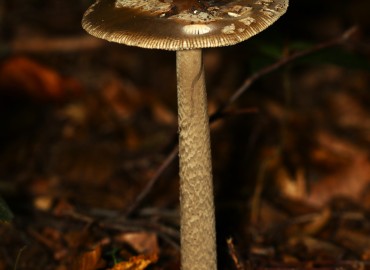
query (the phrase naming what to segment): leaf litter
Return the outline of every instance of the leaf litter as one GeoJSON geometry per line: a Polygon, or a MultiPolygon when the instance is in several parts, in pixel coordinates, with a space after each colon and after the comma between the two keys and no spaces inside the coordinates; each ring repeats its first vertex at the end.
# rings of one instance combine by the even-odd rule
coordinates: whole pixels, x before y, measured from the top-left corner
{"type": "MultiPolygon", "coordinates": [[[[17,269],[179,269],[178,179],[176,166],[168,165],[143,201],[137,204],[130,215],[126,214],[176,141],[176,115],[175,76],[173,55],[163,52],[156,53],[87,41],[81,42],[82,49],[61,36],[66,44],[62,49],[55,45],[53,29],[60,29],[60,22],[67,22],[65,35],[81,35],[79,20],[88,3],[84,1],[66,1],[62,5],[53,0],[43,4],[30,1],[18,12],[13,7],[21,0],[14,0],[14,5],[0,4],[12,36],[1,33],[4,43],[14,54],[6,54],[0,65],[0,147],[0,192],[16,218],[9,224],[0,224],[0,269],[11,269],[17,260],[17,269]],[[16,41],[38,37],[42,32],[46,47],[35,50],[32,44],[16,41]],[[17,16],[25,20],[9,24],[17,16]],[[66,19],[61,14],[67,13],[72,15],[66,19]],[[22,16],[28,10],[34,11],[22,16]]],[[[368,211],[370,206],[369,169],[369,74],[364,65],[353,64],[354,68],[345,66],[313,57],[311,63],[295,61],[258,81],[231,106],[226,118],[223,114],[212,131],[215,161],[216,201],[218,220],[219,256],[220,269],[367,269],[370,251],[368,211]]],[[[214,112],[248,75],[248,60],[261,55],[246,52],[258,52],[251,45],[205,52],[205,61],[209,64],[210,103],[214,112]],[[240,57],[234,60],[236,51],[240,57]]],[[[318,18],[326,27],[315,27],[308,23],[312,37],[322,41],[330,38],[342,21],[342,17],[335,14],[318,18]]],[[[370,51],[366,46],[367,36],[363,35],[364,42],[350,41],[346,53],[369,61],[370,51]]],[[[9,209],[1,202],[1,219],[10,220],[9,209]]],[[[298,40],[304,39],[292,26],[289,35],[298,40]]],[[[367,16],[358,17],[364,29],[369,27],[367,16]]],[[[267,32],[266,38],[272,51],[277,51],[270,42],[275,37],[267,32]]],[[[289,48],[279,43],[279,52],[289,53],[289,48]]],[[[303,10],[293,6],[291,13],[298,14],[303,10]]],[[[346,18],[352,22],[354,15],[349,13],[346,18]]],[[[360,11],[369,7],[364,1],[363,7],[360,11]]],[[[343,0],[338,6],[347,7],[343,0]]]]}

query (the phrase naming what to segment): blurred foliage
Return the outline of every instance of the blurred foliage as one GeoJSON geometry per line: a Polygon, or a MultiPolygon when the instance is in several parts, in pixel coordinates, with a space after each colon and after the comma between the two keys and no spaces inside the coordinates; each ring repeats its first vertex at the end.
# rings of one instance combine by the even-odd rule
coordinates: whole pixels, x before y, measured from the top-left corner
{"type": "Polygon", "coordinates": [[[367,59],[357,54],[342,48],[332,48],[330,49],[324,50],[317,53],[309,56],[310,57],[305,57],[296,62],[296,64],[303,63],[316,65],[321,64],[331,64],[349,69],[356,69],[370,71],[370,64],[367,59]]]}
{"type": "MultiPolygon", "coordinates": [[[[316,53],[301,58],[294,62],[294,65],[306,64],[313,65],[331,64],[340,67],[351,69],[355,69],[367,71],[370,71],[370,64],[368,60],[357,53],[342,47],[336,47],[338,48],[333,48],[322,50],[316,53]]],[[[297,52],[309,49],[314,45],[310,42],[297,40],[287,44],[275,40],[274,43],[269,42],[263,39],[255,42],[254,46],[257,47],[257,53],[253,55],[250,61],[250,67],[252,72],[256,72],[264,67],[272,64],[285,56],[283,55],[287,53],[297,52]]]]}

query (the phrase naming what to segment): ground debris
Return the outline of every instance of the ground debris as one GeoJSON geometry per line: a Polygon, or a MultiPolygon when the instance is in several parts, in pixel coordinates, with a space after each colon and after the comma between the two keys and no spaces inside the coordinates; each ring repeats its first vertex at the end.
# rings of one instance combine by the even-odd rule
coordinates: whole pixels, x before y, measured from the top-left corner
{"type": "MultiPolygon", "coordinates": [[[[80,26],[81,16],[91,1],[79,0],[57,0],[41,1],[4,0],[0,4],[0,194],[7,204],[0,201],[0,220],[7,219],[7,223],[0,222],[0,269],[115,270],[180,270],[178,191],[178,168],[173,161],[177,158],[176,81],[174,53],[137,49],[97,40],[84,34],[80,26]],[[3,205],[8,205],[15,218],[10,220],[10,212],[3,205]]],[[[316,1],[321,7],[312,18],[307,8],[313,6],[313,0],[300,0],[276,26],[280,30],[278,38],[273,30],[240,45],[229,48],[205,50],[204,55],[211,117],[217,220],[219,269],[249,270],[254,269],[370,269],[370,131],[370,80],[368,63],[370,59],[368,1],[337,1],[334,8],[326,1],[316,1]],[[347,40],[344,25],[358,23],[355,33],[347,40]],[[299,53],[314,48],[312,53],[299,58],[299,53]]]]}

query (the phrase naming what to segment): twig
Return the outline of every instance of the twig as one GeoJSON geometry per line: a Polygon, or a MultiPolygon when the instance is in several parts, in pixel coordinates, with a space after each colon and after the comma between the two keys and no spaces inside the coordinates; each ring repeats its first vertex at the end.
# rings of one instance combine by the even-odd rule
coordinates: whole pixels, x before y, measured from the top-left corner
{"type": "Polygon", "coordinates": [[[161,164],[155,172],[154,174],[139,195],[131,205],[126,211],[126,213],[125,213],[127,216],[134,212],[141,203],[147,196],[151,190],[154,185],[167,167],[168,167],[177,156],[178,152],[178,146],[176,145],[161,164]]]}
{"type": "Polygon", "coordinates": [[[328,48],[342,44],[349,40],[358,30],[358,26],[353,26],[344,32],[343,34],[336,38],[316,45],[306,50],[301,51],[297,52],[285,57],[271,65],[267,66],[256,72],[251,76],[245,80],[241,86],[240,86],[223,106],[221,106],[213,116],[223,112],[225,108],[229,106],[237,100],[255,81],[268,74],[280,68],[285,65],[290,63],[297,59],[304,57],[322,50],[328,48]]]}
{"type": "MultiPolygon", "coordinates": [[[[262,77],[298,59],[328,48],[343,44],[349,40],[358,30],[358,26],[353,26],[344,32],[343,34],[336,38],[316,45],[309,49],[297,52],[285,57],[274,63],[256,72],[246,79],[243,83],[228,100],[228,101],[218,108],[218,110],[209,117],[210,123],[215,121],[224,117],[226,108],[232,104],[245,92],[250,88],[253,83],[262,77]]],[[[152,188],[166,168],[171,164],[178,154],[178,147],[177,143],[156,171],[154,175],[149,181],[147,185],[131,205],[126,212],[127,215],[131,215],[138,207],[150,192],[152,188]]]]}
{"type": "MultiPolygon", "coordinates": [[[[119,211],[115,214],[108,213],[108,217],[103,217],[90,212],[88,213],[83,213],[72,210],[63,212],[60,216],[61,217],[69,218],[77,222],[85,223],[87,228],[95,227],[97,228],[123,232],[154,232],[159,237],[177,250],[180,250],[180,235],[177,226],[173,227],[160,222],[152,218],[151,219],[145,218],[146,219],[138,218],[126,218],[119,215],[119,211]]],[[[30,230],[29,232],[32,237],[53,250],[58,250],[56,244],[34,230],[30,230]]]]}
{"type": "Polygon", "coordinates": [[[178,250],[180,246],[179,243],[180,236],[179,235],[179,231],[167,226],[156,222],[152,222],[147,220],[143,220],[131,221],[127,220],[123,223],[119,223],[114,220],[108,221],[103,221],[98,223],[98,227],[118,231],[126,232],[133,231],[150,231],[155,233],[166,242],[178,250]]]}
{"type": "MultiPolygon", "coordinates": [[[[103,218],[94,216],[90,214],[82,213],[84,214],[74,211],[67,211],[62,214],[63,217],[67,217],[80,222],[87,224],[87,228],[94,226],[101,228],[106,229],[124,232],[137,231],[149,231],[154,232],[161,238],[169,244],[179,250],[179,241],[180,237],[178,229],[174,228],[153,220],[143,219],[139,219],[135,218],[133,219],[125,218],[120,216],[117,218],[103,218]]],[[[31,230],[32,235],[47,246],[52,244],[48,242],[39,235],[32,231],[31,230]]],[[[116,213],[112,216],[118,216],[116,213]]]]}
{"type": "Polygon", "coordinates": [[[246,269],[243,263],[240,259],[240,257],[236,249],[232,238],[228,238],[230,239],[227,239],[227,244],[229,253],[234,263],[236,270],[246,270],[246,269]]]}
{"type": "Polygon", "coordinates": [[[223,110],[219,112],[218,111],[210,115],[210,123],[212,123],[219,119],[222,119],[227,117],[240,115],[258,113],[259,111],[259,109],[255,107],[250,107],[252,108],[231,109],[233,110],[227,109],[226,111],[226,108],[223,110]]]}
{"type": "Polygon", "coordinates": [[[14,266],[13,270],[17,270],[17,269],[20,259],[22,253],[27,247],[28,246],[23,246],[18,252],[14,266]]]}

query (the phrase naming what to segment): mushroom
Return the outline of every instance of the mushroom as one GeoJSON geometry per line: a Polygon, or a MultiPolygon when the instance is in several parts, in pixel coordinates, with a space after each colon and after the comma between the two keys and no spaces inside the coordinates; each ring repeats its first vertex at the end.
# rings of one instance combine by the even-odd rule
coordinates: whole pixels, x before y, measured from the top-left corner
{"type": "Polygon", "coordinates": [[[181,264],[182,270],[198,269],[203,270],[217,270],[215,222],[209,128],[209,121],[207,113],[207,104],[202,56],[202,48],[226,46],[238,43],[247,39],[265,29],[285,13],[288,6],[288,0],[98,0],[85,13],[82,22],[83,28],[92,35],[110,41],[144,48],[170,50],[176,51],[178,104],[180,176],[181,256],[181,264]]]}

